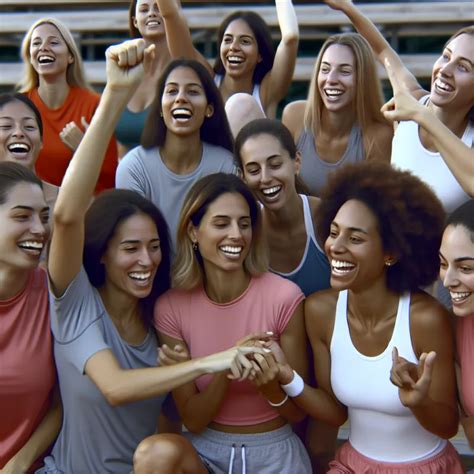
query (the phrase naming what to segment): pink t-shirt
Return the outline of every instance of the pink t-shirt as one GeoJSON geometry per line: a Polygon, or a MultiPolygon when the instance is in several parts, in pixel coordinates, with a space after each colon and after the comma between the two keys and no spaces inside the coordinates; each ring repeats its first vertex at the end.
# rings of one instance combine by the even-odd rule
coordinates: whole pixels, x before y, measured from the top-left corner
{"type": "Polygon", "coordinates": [[[48,303],[48,293],[46,272],[38,267],[32,274],[24,290],[12,298],[0,302],[0,469],[25,444],[41,422],[50,406],[52,389],[55,383],[56,375],[53,356],[48,303]]]}
{"type": "MultiPolygon", "coordinates": [[[[299,287],[290,281],[271,273],[265,273],[260,276],[252,278],[248,287],[240,297],[226,304],[219,304],[210,300],[202,287],[188,291],[177,289],[171,289],[159,298],[155,306],[154,319],[157,330],[173,338],[184,341],[189,349],[192,359],[225,350],[235,345],[238,340],[252,332],[272,331],[277,339],[279,339],[299,303],[303,300],[304,296],[299,287]]],[[[225,425],[253,425],[274,419],[278,414],[248,381],[232,381],[225,400],[214,421],[225,425]]],[[[203,391],[211,381],[213,375],[206,375],[198,378],[195,383],[199,391],[203,391]]]]}
{"type": "Polygon", "coordinates": [[[464,409],[467,416],[474,416],[474,315],[470,316],[456,318],[456,336],[457,348],[461,369],[461,393],[464,404],[464,409]]]}

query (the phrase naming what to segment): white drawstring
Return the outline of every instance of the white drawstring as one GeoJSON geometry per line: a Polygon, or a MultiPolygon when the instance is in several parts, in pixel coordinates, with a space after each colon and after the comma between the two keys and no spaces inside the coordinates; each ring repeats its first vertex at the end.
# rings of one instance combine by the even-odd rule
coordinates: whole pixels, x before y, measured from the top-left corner
{"type": "Polygon", "coordinates": [[[246,474],[246,448],[244,443],[241,448],[242,467],[242,474],[246,474]]]}
{"type": "Polygon", "coordinates": [[[234,460],[235,454],[235,444],[233,444],[231,450],[231,452],[229,466],[228,474],[232,474],[234,460]]]}

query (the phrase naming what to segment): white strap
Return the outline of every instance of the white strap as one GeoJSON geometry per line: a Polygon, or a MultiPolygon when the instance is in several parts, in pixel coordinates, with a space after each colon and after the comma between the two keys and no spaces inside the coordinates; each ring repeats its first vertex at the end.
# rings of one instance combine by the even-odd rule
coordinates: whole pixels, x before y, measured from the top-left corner
{"type": "Polygon", "coordinates": [[[235,444],[233,444],[231,450],[231,452],[229,464],[228,474],[232,474],[233,466],[235,455],[235,444]]]}
{"type": "Polygon", "coordinates": [[[242,474],[246,474],[246,448],[244,443],[241,448],[242,469],[242,474]]]}

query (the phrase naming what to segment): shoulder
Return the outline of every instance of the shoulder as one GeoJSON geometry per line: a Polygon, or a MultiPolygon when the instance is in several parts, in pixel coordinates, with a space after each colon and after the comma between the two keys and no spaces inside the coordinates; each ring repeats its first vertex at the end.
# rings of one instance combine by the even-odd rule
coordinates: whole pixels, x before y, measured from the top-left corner
{"type": "Polygon", "coordinates": [[[331,289],[326,289],[328,290],[319,291],[312,294],[306,298],[304,308],[305,322],[309,338],[311,339],[316,336],[325,340],[329,343],[334,325],[337,302],[339,294],[339,291],[331,289]]]}
{"type": "Polygon", "coordinates": [[[315,219],[321,204],[321,199],[317,197],[312,196],[308,196],[308,200],[311,212],[312,217],[314,223],[314,219],[315,219]]]}
{"type": "Polygon", "coordinates": [[[418,355],[433,349],[434,346],[439,344],[439,341],[451,341],[453,336],[452,327],[452,317],[445,307],[440,304],[437,300],[420,290],[420,292],[412,293],[410,304],[410,327],[415,349],[418,355]]]}
{"type": "Polygon", "coordinates": [[[207,142],[203,142],[203,152],[202,154],[203,162],[210,165],[214,168],[218,163],[219,167],[218,171],[231,172],[234,170],[234,158],[232,153],[224,147],[212,144],[207,142]]]}
{"type": "Polygon", "coordinates": [[[393,126],[388,123],[377,123],[375,122],[369,126],[366,132],[369,139],[373,140],[377,140],[391,141],[393,137],[393,126]]]}
{"type": "Polygon", "coordinates": [[[304,117],[307,101],[305,100],[301,100],[292,102],[285,106],[282,115],[282,123],[289,129],[292,134],[295,141],[296,142],[304,126],[304,117]]]}
{"type": "Polygon", "coordinates": [[[233,159],[233,154],[227,149],[221,146],[217,145],[207,142],[203,142],[203,156],[218,156],[226,158],[233,159]]]}
{"type": "Polygon", "coordinates": [[[173,288],[168,290],[164,294],[160,295],[156,302],[155,307],[161,309],[174,308],[178,308],[184,304],[192,300],[195,296],[201,292],[201,288],[198,288],[190,290],[186,290],[178,288],[173,288]]]}

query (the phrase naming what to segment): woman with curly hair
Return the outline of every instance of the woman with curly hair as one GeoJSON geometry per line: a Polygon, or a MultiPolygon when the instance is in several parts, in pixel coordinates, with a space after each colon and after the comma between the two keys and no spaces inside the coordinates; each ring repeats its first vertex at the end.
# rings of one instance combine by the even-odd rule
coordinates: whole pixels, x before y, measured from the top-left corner
{"type": "Polygon", "coordinates": [[[452,336],[449,313],[434,299],[418,289],[433,282],[438,272],[438,253],[444,217],[442,205],[429,188],[410,173],[397,171],[387,164],[366,162],[347,166],[332,174],[322,194],[322,201],[317,217],[318,234],[331,264],[331,289],[314,294],[305,301],[305,319],[307,332],[315,355],[314,362],[318,388],[309,387],[285,365],[282,379],[289,384],[284,388],[295,402],[312,416],[328,423],[340,426],[348,417],[350,425],[349,441],[343,445],[330,465],[329,473],[364,472],[378,472],[403,474],[426,473],[459,474],[463,472],[458,455],[446,440],[457,432],[458,424],[452,336]]]}
{"type": "Polygon", "coordinates": [[[468,26],[459,30],[448,39],[439,58],[433,65],[431,91],[424,90],[374,24],[349,0],[324,0],[333,8],[341,11],[347,16],[358,31],[369,43],[379,62],[387,68],[394,92],[394,98],[384,108],[384,114],[387,119],[393,121],[396,128],[392,146],[391,163],[401,169],[411,171],[430,185],[440,199],[446,211],[450,212],[474,195],[474,187],[472,177],[474,157],[474,125],[473,120],[474,96],[474,25],[468,26]]]}
{"type": "MultiPolygon", "coordinates": [[[[21,53],[25,66],[25,74],[19,85],[19,91],[26,94],[38,108],[44,125],[44,141],[36,165],[36,170],[40,179],[59,187],[69,163],[83,135],[83,130],[90,123],[101,97],[91,90],[85,79],[80,53],[68,28],[55,18],[43,18],[34,23],[27,32],[22,42],[21,53]]],[[[112,138],[109,143],[106,156],[96,188],[96,192],[114,186],[114,178],[117,161],[116,139],[112,138]]]]}
{"type": "Polygon", "coordinates": [[[291,0],[282,0],[274,1],[282,38],[275,53],[273,46],[270,29],[264,20],[257,13],[250,11],[237,11],[226,17],[218,28],[217,37],[217,45],[219,52],[212,69],[207,61],[195,48],[183,14],[175,0],[157,0],[165,22],[170,50],[172,57],[185,57],[197,59],[205,65],[213,76],[225,103],[235,93],[244,93],[233,98],[232,102],[226,105],[230,120],[236,113],[241,121],[252,112],[254,118],[268,117],[275,118],[277,105],[285,96],[291,83],[296,60],[299,36],[296,14],[291,0]]]}
{"type": "Polygon", "coordinates": [[[377,75],[375,60],[369,45],[362,36],[354,33],[346,33],[329,37],[322,46],[317,59],[311,81],[307,100],[292,102],[284,108],[282,120],[291,132],[302,157],[301,177],[313,195],[318,197],[330,173],[346,164],[366,160],[389,161],[393,133],[390,126],[380,111],[383,103],[381,85],[377,75]]]}
{"type": "Polygon", "coordinates": [[[474,379],[472,371],[474,363],[474,228],[474,200],[471,199],[458,208],[449,216],[442,240],[440,251],[440,276],[443,283],[450,293],[452,304],[452,310],[455,316],[457,353],[459,368],[457,372],[462,413],[461,422],[470,445],[474,448],[474,379]]]}

